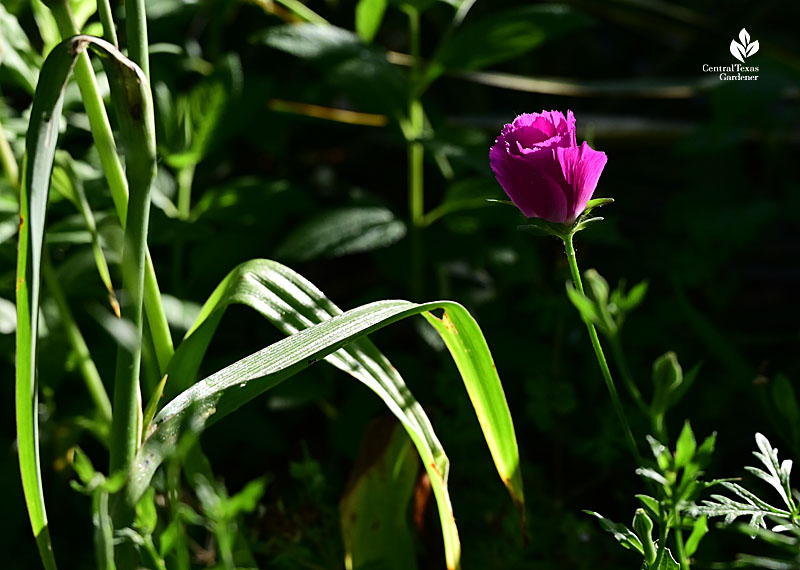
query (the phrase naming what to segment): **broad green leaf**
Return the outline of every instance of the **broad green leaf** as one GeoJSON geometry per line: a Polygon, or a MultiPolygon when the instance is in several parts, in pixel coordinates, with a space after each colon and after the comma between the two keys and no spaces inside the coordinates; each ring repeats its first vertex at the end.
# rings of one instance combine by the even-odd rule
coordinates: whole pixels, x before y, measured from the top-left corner
{"type": "Polygon", "coordinates": [[[348,30],[329,25],[309,24],[298,24],[273,27],[256,39],[273,48],[314,62],[331,82],[348,93],[363,110],[387,113],[398,118],[405,114],[407,87],[405,77],[399,68],[388,61],[385,51],[368,45],[356,34],[348,30]]]}
{"type": "Polygon", "coordinates": [[[322,257],[336,257],[373,250],[389,246],[403,238],[406,233],[406,227],[403,221],[396,218],[390,210],[379,207],[353,207],[326,211],[301,225],[290,233],[276,251],[276,257],[293,261],[306,261],[322,257]]]}
{"type": "Polygon", "coordinates": [[[355,19],[355,29],[359,36],[367,43],[371,43],[381,24],[388,3],[387,0],[360,0],[356,6],[355,19]]]}
{"type": "Polygon", "coordinates": [[[419,468],[419,460],[405,431],[395,422],[381,418],[368,425],[354,470],[340,503],[340,516],[345,552],[345,568],[351,570],[372,565],[390,570],[412,570],[416,569],[415,536],[410,524],[409,505],[412,498],[419,468]]]}
{"type": "Polygon", "coordinates": [[[522,55],[548,41],[586,27],[591,21],[588,17],[577,11],[562,5],[539,4],[539,5],[519,7],[496,12],[484,18],[463,24],[454,34],[444,41],[430,63],[424,80],[427,85],[444,72],[452,70],[477,70],[522,55]]]}
{"type": "MultiPolygon", "coordinates": [[[[466,310],[456,303],[444,301],[419,305],[404,301],[381,301],[357,308],[300,331],[234,364],[195,384],[163,408],[155,418],[156,429],[141,449],[130,477],[127,498],[132,505],[147,486],[155,470],[177,440],[182,425],[189,421],[193,425],[210,425],[253,398],[307,367],[374,331],[406,317],[443,308],[445,313],[440,319],[431,315],[425,316],[442,335],[457,364],[472,400],[499,473],[521,511],[524,503],[516,440],[511,419],[499,379],[487,346],[475,322],[466,310]]],[[[334,355],[332,362],[341,364],[380,396],[386,405],[404,425],[418,450],[430,477],[439,508],[448,563],[452,567],[457,567],[460,556],[458,537],[446,488],[449,465],[421,408],[413,399],[397,373],[371,344],[360,344],[359,361],[349,355],[351,347],[334,355]]],[[[280,292],[295,302],[304,300],[314,312],[323,309],[288,281],[284,286],[295,293],[288,296],[283,288],[280,292]]],[[[210,315],[219,299],[224,299],[227,284],[223,282],[204,309],[203,320],[210,315]]],[[[337,312],[337,308],[328,301],[328,311],[337,312]]],[[[265,306],[267,313],[274,312],[273,307],[265,306]]],[[[277,268],[287,273],[287,269],[275,264],[277,268]]]]}
{"type": "Polygon", "coordinates": [[[64,41],[54,48],[44,63],[34,98],[26,140],[26,160],[23,192],[20,197],[20,226],[17,271],[17,323],[16,411],[20,466],[26,503],[33,531],[45,568],[49,570],[56,567],[49,536],[40,471],[38,441],[38,416],[37,347],[41,274],[46,208],[48,199],[64,91],[67,80],[79,55],[88,47],[114,62],[108,67],[109,78],[123,89],[127,84],[132,88],[129,96],[139,92],[140,81],[135,68],[115,47],[101,40],[87,36],[77,36],[64,41]]]}

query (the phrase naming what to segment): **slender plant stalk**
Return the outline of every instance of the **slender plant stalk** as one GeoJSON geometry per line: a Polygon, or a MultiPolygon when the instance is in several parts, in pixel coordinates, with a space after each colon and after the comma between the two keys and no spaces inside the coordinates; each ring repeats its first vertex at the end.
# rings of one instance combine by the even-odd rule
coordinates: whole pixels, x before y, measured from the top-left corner
{"type": "MultiPolygon", "coordinates": [[[[612,401],[613,405],[626,437],[626,441],[637,462],[641,464],[641,458],[626,416],[621,403],[594,325],[589,321],[584,319],[595,354],[612,401]]],[[[567,234],[563,239],[565,245],[568,262],[574,284],[579,293],[584,294],[584,290],[578,268],[573,241],[573,234],[567,234]]]]}
{"type": "Polygon", "coordinates": [[[103,38],[114,46],[118,48],[119,46],[116,31],[116,27],[113,18],[110,0],[98,0],[97,4],[99,15],[103,28],[103,38]]]}
{"type": "MultiPolygon", "coordinates": [[[[111,128],[87,53],[82,53],[79,57],[74,71],[90,123],[92,134],[109,187],[116,211],[122,225],[126,226],[128,201],[128,192],[127,183],[114,140],[111,128]]],[[[146,254],[145,292],[145,305],[156,350],[156,354],[161,374],[165,371],[174,351],[171,335],[161,300],[160,292],[149,250],[146,254]]],[[[70,37],[79,34],[66,0],[56,0],[49,5],[54,15],[62,37],[70,37]]]]}
{"type": "Polygon", "coordinates": [[[661,528],[658,545],[657,556],[652,567],[656,569],[660,568],[662,560],[663,560],[664,554],[667,549],[666,545],[669,532],[669,526],[666,520],[661,526],[661,528]]]}
{"type": "Polygon", "coordinates": [[[1,123],[0,125],[0,163],[12,187],[18,190],[19,186],[19,168],[17,162],[10,145],[3,131],[1,123]]]}
{"type": "MultiPolygon", "coordinates": [[[[90,62],[88,53],[84,52],[79,55],[73,72],[78,84],[102,167],[107,179],[116,210],[121,220],[125,220],[127,213],[127,184],[124,171],[118,157],[118,152],[109,121],[90,62]]],[[[79,34],[67,0],[57,0],[49,4],[63,40],[79,34]]]]}
{"type": "Polygon", "coordinates": [[[45,255],[43,259],[42,269],[45,282],[49,292],[55,301],[61,316],[61,321],[67,335],[68,340],[77,356],[79,369],[84,379],[88,391],[95,405],[99,417],[106,425],[110,427],[112,416],[112,409],[110,401],[99,373],[92,358],[87,345],[72,314],[49,256],[45,255]]]}
{"type": "Polygon", "coordinates": [[[627,363],[627,359],[622,348],[619,336],[619,331],[607,337],[611,346],[611,350],[618,369],[625,385],[632,398],[640,409],[645,415],[649,415],[649,410],[634,380],[627,363]]]}
{"type": "Polygon", "coordinates": [[[121,129],[127,143],[127,176],[130,194],[122,261],[123,287],[129,297],[123,309],[123,316],[133,324],[136,336],[133,348],[119,345],[114,390],[114,408],[110,454],[110,473],[129,470],[139,446],[141,434],[142,410],[140,380],[147,241],[149,218],[151,185],[155,176],[156,162],[156,148],[152,101],[149,85],[144,75],[137,75],[138,93],[134,93],[131,85],[112,85],[112,89],[126,89],[128,98],[135,98],[128,112],[120,115],[121,129]]]}
{"type": "MultiPolygon", "coordinates": [[[[676,549],[678,556],[678,561],[680,564],[681,570],[690,570],[690,562],[686,554],[682,531],[677,525],[675,531],[675,539],[676,549]]],[[[676,520],[679,521],[679,513],[676,513],[676,520]]]]}
{"type": "Polygon", "coordinates": [[[148,81],[150,76],[149,69],[149,55],[145,0],[126,0],[125,4],[126,12],[126,22],[128,57],[140,67],[148,81]]]}
{"type": "Polygon", "coordinates": [[[420,140],[424,127],[424,110],[419,97],[420,66],[420,22],[419,11],[412,7],[406,9],[409,20],[409,39],[412,62],[408,106],[408,127],[405,131],[407,145],[409,213],[411,224],[411,293],[413,298],[419,300],[422,294],[422,253],[421,232],[424,226],[424,148],[420,140]]]}
{"type": "Polygon", "coordinates": [[[191,197],[193,180],[196,168],[196,164],[190,164],[179,169],[176,176],[178,189],[178,201],[177,205],[179,216],[181,220],[188,220],[191,213],[191,197]]]}

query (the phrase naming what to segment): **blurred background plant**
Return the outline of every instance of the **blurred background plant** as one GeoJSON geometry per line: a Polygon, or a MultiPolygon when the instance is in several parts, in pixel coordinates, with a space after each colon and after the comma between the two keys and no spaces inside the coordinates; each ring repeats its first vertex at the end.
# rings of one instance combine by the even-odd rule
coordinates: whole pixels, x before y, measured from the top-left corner
{"type": "MultiPolygon", "coordinates": [[[[755,431],[766,433],[793,457],[800,456],[800,413],[794,395],[800,364],[796,358],[800,180],[790,166],[800,146],[800,56],[795,3],[655,2],[394,1],[147,1],[160,158],[151,214],[150,247],[165,297],[165,310],[176,340],[190,326],[205,299],[232,267],[251,258],[270,258],[290,264],[346,309],[378,298],[454,298],[475,313],[492,348],[516,424],[528,494],[528,548],[520,542],[516,514],[501,486],[481,483],[495,476],[469,401],[456,386],[438,341],[406,324],[377,334],[379,343],[429,410],[452,463],[451,488],[468,568],[616,568],[637,563],[637,557],[617,547],[583,508],[620,521],[641,505],[642,483],[629,460],[578,315],[563,292],[569,273],[559,241],[531,238],[514,228],[525,221],[514,210],[485,203],[504,196],[489,172],[487,152],[501,126],[520,112],[571,108],[578,117],[579,136],[610,156],[596,195],[616,198],[603,212],[606,221],[585,231],[577,247],[583,267],[598,266],[609,283],[649,281],[647,295],[625,319],[623,338],[614,314],[603,316],[612,353],[617,342],[629,376],[647,379],[655,359],[670,349],[691,369],[703,364],[689,390],[678,400],[664,394],[668,385],[638,385],[653,414],[636,414],[636,397],[624,398],[636,434],[648,433],[666,443],[688,417],[697,433],[718,433],[710,477],[737,475],[755,431]],[[759,81],[721,81],[701,66],[732,64],[728,46],[745,24],[761,49],[750,60],[759,67],[759,81]]],[[[245,552],[262,567],[327,568],[344,565],[337,510],[368,423],[382,412],[381,402],[359,384],[338,382],[334,371],[316,366],[203,434],[203,446],[220,480],[201,482],[170,518],[183,542],[152,545],[197,566],[227,565],[232,552],[245,552]]],[[[64,124],[49,214],[48,242],[54,273],[43,301],[40,355],[40,441],[54,547],[73,556],[60,561],[63,568],[93,566],[90,499],[69,487],[75,471],[92,500],[101,501],[104,484],[76,464],[74,446],[102,458],[101,396],[89,400],[81,384],[88,375],[70,323],[78,325],[104,378],[113,370],[116,339],[113,296],[122,238],[77,88],[72,82],[66,91],[64,124]],[[58,290],[69,300],[70,315],[59,309],[58,290]],[[110,268],[97,279],[100,256],[110,268]]],[[[6,379],[14,374],[14,291],[19,175],[29,106],[43,57],[59,40],[57,23],[39,1],[4,0],[0,13],[0,343],[6,379]]],[[[39,567],[35,544],[18,514],[24,512],[14,442],[12,382],[5,382],[1,481],[8,505],[0,533],[17,567],[39,567]]],[[[200,371],[211,372],[280,338],[260,317],[233,305],[200,371]]],[[[422,504],[413,537],[421,569],[444,567],[435,510],[422,504]]],[[[700,567],[758,549],[735,533],[709,533],[695,557],[700,567]]],[[[79,29],[102,35],[93,1],[77,0],[71,4],[79,29]]],[[[147,394],[155,391],[159,374],[145,368],[147,394]]],[[[167,467],[162,493],[188,493],[170,481],[167,467]]],[[[151,529],[147,512],[138,514],[143,536],[151,529]]]]}

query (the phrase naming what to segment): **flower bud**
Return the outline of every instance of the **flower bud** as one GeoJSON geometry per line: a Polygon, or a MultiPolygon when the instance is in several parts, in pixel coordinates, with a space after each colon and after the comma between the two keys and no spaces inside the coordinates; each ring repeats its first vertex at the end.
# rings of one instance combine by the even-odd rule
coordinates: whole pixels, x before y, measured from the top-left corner
{"type": "Polygon", "coordinates": [[[579,147],[576,142],[575,119],[572,112],[568,110],[566,118],[560,111],[545,111],[538,113],[520,115],[512,123],[505,126],[490,151],[490,163],[498,181],[514,204],[529,218],[540,218],[547,221],[571,226],[586,207],[596,188],[600,176],[607,161],[605,153],[592,150],[585,141],[579,147]]]}

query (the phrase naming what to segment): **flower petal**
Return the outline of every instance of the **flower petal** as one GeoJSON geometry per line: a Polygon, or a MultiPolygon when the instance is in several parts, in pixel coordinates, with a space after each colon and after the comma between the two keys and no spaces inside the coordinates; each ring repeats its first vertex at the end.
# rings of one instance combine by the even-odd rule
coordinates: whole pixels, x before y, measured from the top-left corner
{"type": "MultiPolygon", "coordinates": [[[[546,171],[531,164],[532,155],[516,156],[508,152],[508,143],[500,141],[490,150],[490,163],[498,181],[514,204],[519,208],[526,217],[541,218],[551,222],[564,223],[567,212],[567,200],[563,189],[546,171]]],[[[541,149],[537,155],[541,154],[541,159],[535,155],[538,163],[545,164],[554,162],[553,150],[541,149]]]]}
{"type": "Polygon", "coordinates": [[[580,147],[562,148],[557,148],[557,157],[561,167],[564,178],[573,191],[568,195],[567,214],[566,224],[570,224],[585,210],[588,200],[592,197],[607,160],[605,153],[591,149],[586,141],[580,147]]]}

